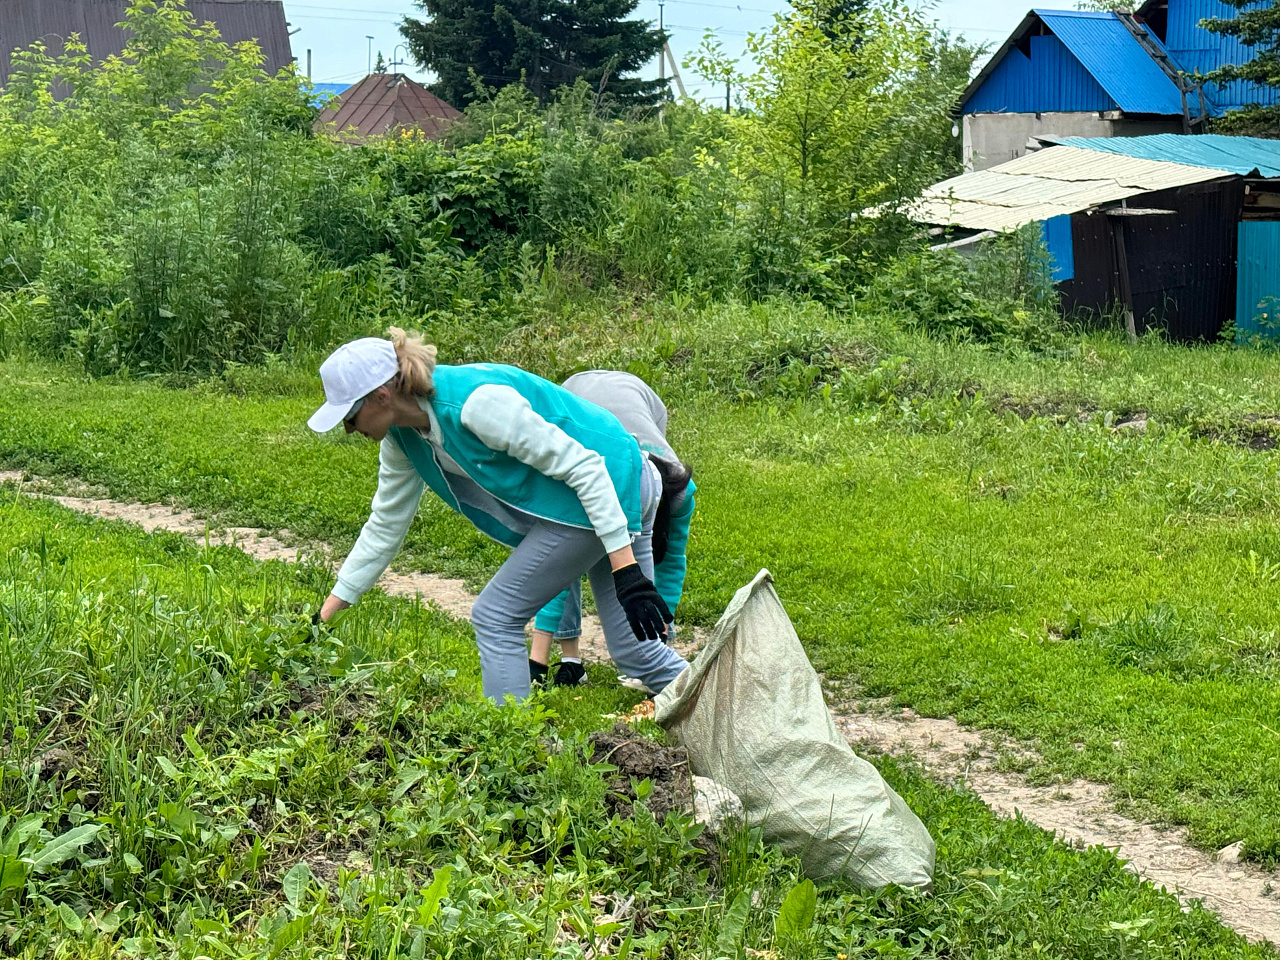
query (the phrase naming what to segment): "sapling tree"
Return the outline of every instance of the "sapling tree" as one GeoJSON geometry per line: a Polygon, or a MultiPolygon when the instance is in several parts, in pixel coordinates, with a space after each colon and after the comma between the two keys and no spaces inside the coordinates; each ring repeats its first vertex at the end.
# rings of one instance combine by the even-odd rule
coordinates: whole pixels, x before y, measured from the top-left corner
{"type": "Polygon", "coordinates": [[[755,222],[750,254],[757,286],[819,288],[867,257],[888,220],[858,216],[867,207],[888,204],[891,208],[957,168],[958,158],[950,132],[950,112],[978,49],[945,36],[908,5],[890,1],[847,13],[819,4],[804,4],[777,18],[768,30],[748,36],[747,51],[756,68],[742,74],[718,44],[708,39],[689,63],[709,81],[734,83],[744,109],[730,119],[737,166],[755,222]]]}

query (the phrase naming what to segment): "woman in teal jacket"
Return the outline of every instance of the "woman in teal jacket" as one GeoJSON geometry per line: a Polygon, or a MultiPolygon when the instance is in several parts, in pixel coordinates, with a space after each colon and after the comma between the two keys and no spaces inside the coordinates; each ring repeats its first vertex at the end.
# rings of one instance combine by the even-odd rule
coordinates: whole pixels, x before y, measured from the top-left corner
{"type": "MultiPolygon", "coordinates": [[[[643,380],[629,373],[596,369],[573,375],[562,384],[566,390],[614,414],[662,474],[663,490],[655,523],[653,542],[655,570],[654,583],[672,614],[681,600],[687,566],[686,551],[696,491],[689,471],[666,440],[668,413],[661,399],[643,380]]],[[[578,581],[539,612],[535,621],[529,666],[532,683],[545,682],[552,638],[561,642],[561,661],[551,678],[555,685],[575,685],[587,680],[577,641],[581,634],[581,589],[578,581]]],[[[668,623],[668,637],[674,633],[674,624],[668,623]]]]}
{"type": "Polygon", "coordinates": [[[327,401],[308,421],[312,429],[323,433],[339,424],[380,442],[378,487],[368,519],[319,614],[324,621],[356,601],[376,582],[402,545],[426,486],[484,533],[513,551],[476,600],[472,611],[485,695],[496,701],[529,695],[524,627],[540,608],[585,574],[590,578],[611,658],[621,669],[659,691],[683,671],[688,664],[661,640],[671,613],[653,583],[653,532],[662,486],[661,475],[616,417],[548,381],[512,366],[492,364],[436,365],[436,348],[393,327],[389,339],[365,338],[341,346],[319,368],[327,401]]]}

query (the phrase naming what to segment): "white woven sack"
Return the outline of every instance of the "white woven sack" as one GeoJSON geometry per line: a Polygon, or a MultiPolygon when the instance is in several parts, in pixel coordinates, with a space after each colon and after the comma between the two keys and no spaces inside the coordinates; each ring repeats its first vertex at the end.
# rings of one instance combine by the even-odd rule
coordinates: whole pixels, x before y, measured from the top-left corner
{"type": "Polygon", "coordinates": [[[723,784],[742,799],[748,824],[762,827],[764,839],[801,858],[807,875],[816,880],[843,876],[875,889],[892,883],[906,888],[921,888],[931,883],[936,847],[927,829],[872,765],[856,756],[834,725],[823,698],[819,680],[774,589],[770,573],[763,569],[752,582],[738,591],[694,663],[655,698],[657,720],[688,753],[692,772],[723,784]]]}

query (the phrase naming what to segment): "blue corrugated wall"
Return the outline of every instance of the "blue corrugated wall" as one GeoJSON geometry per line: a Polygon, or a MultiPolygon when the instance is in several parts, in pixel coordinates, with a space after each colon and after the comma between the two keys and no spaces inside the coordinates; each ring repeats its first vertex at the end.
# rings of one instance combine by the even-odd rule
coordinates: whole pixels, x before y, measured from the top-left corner
{"type": "Polygon", "coordinates": [[[1042,222],[1043,237],[1052,265],[1052,279],[1055,283],[1073,279],[1075,275],[1074,270],[1074,255],[1073,238],[1070,215],[1061,215],[1042,222]]]}
{"type": "Polygon", "coordinates": [[[1031,36],[1031,58],[1013,48],[963,108],[965,113],[986,112],[1004,112],[1015,113],[1101,111],[1118,109],[1114,101],[1056,36],[1031,36]]]}
{"type": "Polygon", "coordinates": [[[1280,318],[1276,315],[1280,306],[1280,222],[1241,222],[1238,229],[1238,261],[1236,323],[1239,339],[1258,334],[1275,337],[1280,333],[1280,318]]]}
{"type": "MultiPolygon", "coordinates": [[[[1207,73],[1221,65],[1243,63],[1252,59],[1257,51],[1241,44],[1237,38],[1213,33],[1199,26],[1201,19],[1232,19],[1238,11],[1219,0],[1169,0],[1168,25],[1165,46],[1180,66],[1189,73],[1207,73]]],[[[1280,91],[1244,82],[1235,82],[1230,84],[1206,86],[1206,94],[1212,101],[1215,115],[1252,103],[1273,104],[1280,102],[1280,91]]]]}

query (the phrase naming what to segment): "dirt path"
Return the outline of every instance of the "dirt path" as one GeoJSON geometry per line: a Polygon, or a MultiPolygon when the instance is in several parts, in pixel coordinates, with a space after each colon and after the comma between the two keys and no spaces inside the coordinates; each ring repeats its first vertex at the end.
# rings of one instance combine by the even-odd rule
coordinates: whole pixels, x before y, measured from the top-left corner
{"type": "MultiPolygon", "coordinates": [[[[1111,808],[1106,785],[1079,780],[1050,787],[1029,786],[1022,777],[995,771],[997,755],[979,732],[963,728],[951,720],[920,717],[911,710],[888,711],[883,704],[834,706],[832,713],[839,730],[861,750],[914,756],[933,777],[962,782],[998,813],[1008,816],[1019,810],[1024,818],[1074,844],[1112,847],[1137,875],[1178,893],[1185,902],[1199,898],[1227,924],[1252,940],[1280,940],[1280,875],[1238,862],[1231,847],[1214,857],[1187,844],[1183,829],[1158,827],[1122,817],[1111,808]]],[[[221,545],[234,545],[258,559],[294,561],[303,552],[326,553],[324,546],[299,547],[251,528],[217,527],[188,510],[156,504],[127,503],[103,498],[55,495],[40,481],[26,481],[22,472],[0,470],[0,483],[12,483],[31,495],[43,497],[80,512],[137,524],[147,531],[170,530],[221,545]]],[[[386,593],[428,601],[454,617],[468,618],[474,598],[464,581],[420,573],[387,572],[378,583],[386,593]]],[[[594,662],[607,661],[603,635],[595,617],[584,617],[582,645],[585,657],[594,662]]],[[[687,643],[678,643],[682,653],[691,654],[702,636],[695,631],[687,643]]]]}

